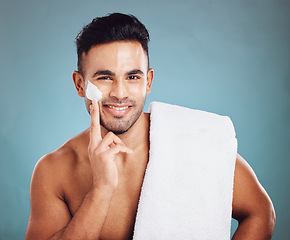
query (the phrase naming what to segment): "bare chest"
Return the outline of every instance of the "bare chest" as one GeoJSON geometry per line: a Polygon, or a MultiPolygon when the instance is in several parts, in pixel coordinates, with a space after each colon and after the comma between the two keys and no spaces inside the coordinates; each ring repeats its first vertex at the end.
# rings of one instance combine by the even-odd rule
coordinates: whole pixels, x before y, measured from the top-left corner
{"type": "Polygon", "coordinates": [[[132,183],[121,186],[117,189],[113,197],[106,220],[102,229],[101,238],[102,240],[109,239],[132,239],[133,235],[134,228],[139,199],[141,187],[142,186],[143,178],[142,181],[137,181],[132,184],[132,183]]]}
{"type": "MultiPolygon", "coordinates": [[[[112,239],[132,239],[139,199],[147,163],[137,168],[129,168],[124,170],[119,176],[119,181],[118,186],[113,196],[108,213],[101,232],[101,240],[112,239]]],[[[72,180],[71,183],[66,192],[66,202],[70,211],[73,216],[81,204],[84,198],[89,191],[91,186],[91,172],[89,168],[80,172],[82,174],[76,174],[77,177],[72,180]]]]}

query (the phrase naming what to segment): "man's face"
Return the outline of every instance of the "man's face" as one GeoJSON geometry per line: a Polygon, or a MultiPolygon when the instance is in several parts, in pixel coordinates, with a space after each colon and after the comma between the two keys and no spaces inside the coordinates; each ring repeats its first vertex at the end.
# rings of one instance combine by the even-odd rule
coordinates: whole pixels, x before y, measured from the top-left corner
{"type": "MultiPolygon", "coordinates": [[[[100,101],[100,121],[102,126],[108,130],[117,134],[121,134],[129,130],[132,125],[136,122],[143,111],[146,95],[150,92],[153,75],[153,70],[148,68],[148,63],[147,56],[139,42],[133,41],[119,41],[95,46],[89,50],[88,54],[83,54],[82,63],[84,71],[84,75],[85,85],[90,81],[97,86],[99,90],[103,93],[103,97],[100,101]]],[[[86,98],[86,107],[89,109],[91,101],[86,98]]]]}

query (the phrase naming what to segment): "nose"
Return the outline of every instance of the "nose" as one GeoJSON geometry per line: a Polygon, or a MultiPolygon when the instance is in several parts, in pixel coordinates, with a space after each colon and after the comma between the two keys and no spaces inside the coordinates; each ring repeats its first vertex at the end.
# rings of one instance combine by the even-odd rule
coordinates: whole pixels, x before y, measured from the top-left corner
{"type": "Polygon", "coordinates": [[[110,97],[117,98],[115,99],[121,100],[128,97],[128,93],[126,84],[121,80],[117,80],[113,82],[112,87],[110,94],[110,97]]]}

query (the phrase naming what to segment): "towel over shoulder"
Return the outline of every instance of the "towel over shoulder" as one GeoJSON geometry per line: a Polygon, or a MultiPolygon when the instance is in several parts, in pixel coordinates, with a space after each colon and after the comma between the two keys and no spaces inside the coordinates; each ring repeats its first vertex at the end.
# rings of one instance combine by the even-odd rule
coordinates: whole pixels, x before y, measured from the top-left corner
{"type": "Polygon", "coordinates": [[[150,117],[150,146],[149,159],[140,196],[134,231],[134,239],[138,240],[163,239],[196,239],[200,240],[207,239],[230,239],[234,172],[237,149],[237,142],[233,125],[229,117],[203,111],[157,102],[152,102],[149,107],[150,117]]]}

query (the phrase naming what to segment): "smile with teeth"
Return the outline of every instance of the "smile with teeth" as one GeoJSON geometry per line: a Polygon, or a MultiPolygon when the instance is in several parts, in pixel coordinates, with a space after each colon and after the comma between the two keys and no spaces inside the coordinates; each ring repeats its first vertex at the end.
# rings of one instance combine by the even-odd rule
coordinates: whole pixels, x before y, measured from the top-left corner
{"type": "Polygon", "coordinates": [[[104,109],[107,114],[109,114],[109,116],[113,116],[115,119],[116,117],[119,118],[124,117],[131,111],[132,107],[131,105],[114,105],[106,104],[105,106],[104,104],[104,109]]]}
{"type": "Polygon", "coordinates": [[[129,106],[120,107],[112,106],[108,106],[108,107],[119,111],[129,108],[129,106]]]}

